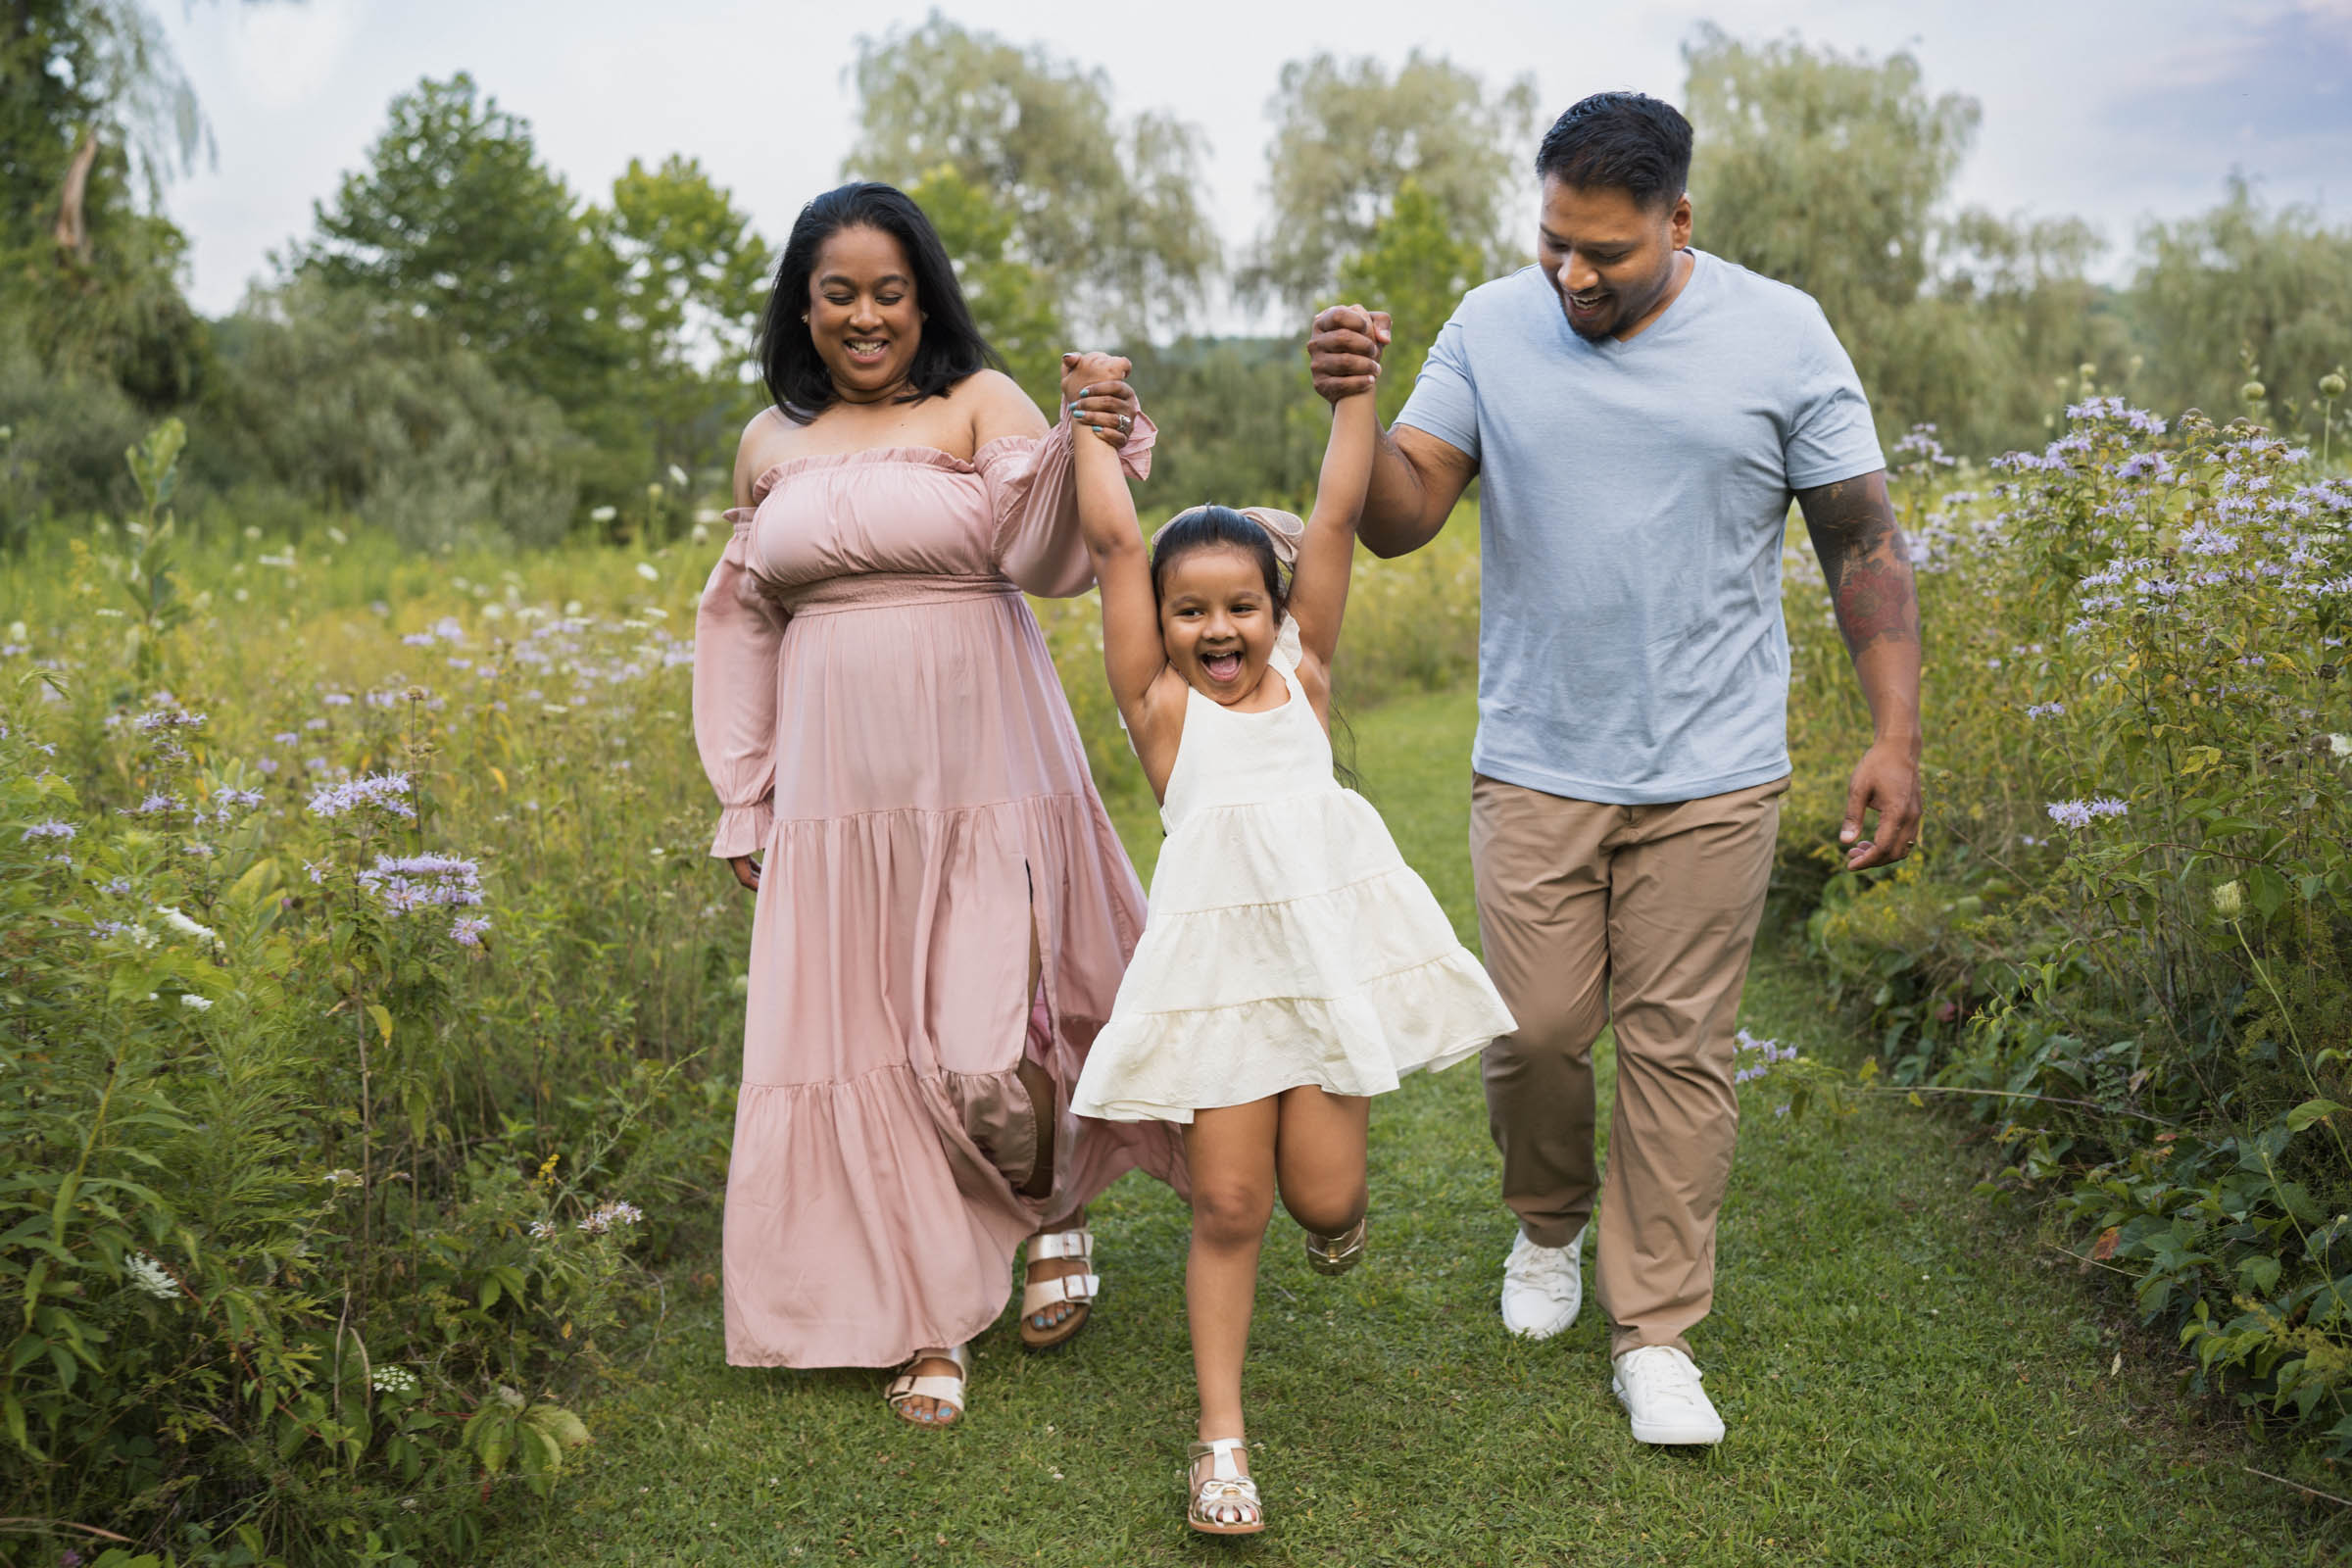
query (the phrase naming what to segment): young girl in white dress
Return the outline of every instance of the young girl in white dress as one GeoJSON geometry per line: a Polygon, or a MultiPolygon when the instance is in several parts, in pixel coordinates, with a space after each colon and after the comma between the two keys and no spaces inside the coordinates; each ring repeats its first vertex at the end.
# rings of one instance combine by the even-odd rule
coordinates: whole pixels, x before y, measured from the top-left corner
{"type": "MultiPolygon", "coordinates": [[[[1462,1061],[1515,1024],[1493,986],[1365,799],[1335,781],[1327,729],[1333,662],[1376,436],[1370,393],[1340,401],[1310,520],[1260,509],[1193,508],[1171,520],[1146,549],[1116,452],[1104,441],[1075,441],[1080,528],[1100,582],[1107,677],[1168,830],[1151,891],[1147,926],[1073,1095],[1079,1115],[1183,1123],[1195,1211],[1186,1293],[1200,1410],[1188,1486],[1190,1525],[1208,1534],[1262,1531],[1264,1513],[1247,1467],[1241,1387],[1261,1245],[1276,1194],[1304,1229],[1309,1262],[1329,1275],[1351,1268],[1365,1250],[1368,1097],[1396,1088],[1400,1075],[1462,1061]]],[[[1065,401],[1116,376],[1115,361],[1065,357],[1065,401]]]]}

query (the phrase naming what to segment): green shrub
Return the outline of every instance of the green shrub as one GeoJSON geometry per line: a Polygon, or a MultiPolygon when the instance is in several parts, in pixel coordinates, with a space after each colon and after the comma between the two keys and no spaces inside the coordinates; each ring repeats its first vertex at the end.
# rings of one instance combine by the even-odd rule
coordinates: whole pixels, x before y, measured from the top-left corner
{"type": "MultiPolygon", "coordinates": [[[[2257,427],[2187,417],[2180,427],[2087,393],[2046,451],[2001,459],[1987,492],[1935,478],[1932,443],[1920,441],[1906,490],[1929,635],[1931,849],[1893,876],[1827,878],[1808,932],[1841,991],[1873,1011],[1895,1082],[1970,1103],[2012,1153],[2007,1181],[2047,1192],[2096,1259],[2134,1274],[2148,1318],[2176,1325],[2200,1366],[2256,1405],[2325,1430],[2335,1452],[2352,1452],[2352,984],[2341,961],[2352,928],[2352,691],[2342,673],[2352,628],[2352,485],[2257,427]]],[[[1834,729],[1798,720],[1801,834],[1834,820],[1846,764],[1834,738],[1854,722],[1825,627],[1790,605],[1800,685],[1834,729]]]]}
{"type": "Polygon", "coordinates": [[[686,730],[686,652],[662,627],[691,590],[670,564],[578,551],[526,578],[501,556],[443,566],[355,546],[343,562],[223,530],[192,543],[169,514],[175,443],[168,431],[136,454],[142,514],[61,549],[44,540],[0,578],[0,1276],[20,1310],[0,1374],[0,1479],[19,1520],[96,1524],[178,1563],[464,1560],[504,1485],[547,1489],[585,1431],[564,1407],[599,1382],[622,1327],[660,1308],[652,1263],[712,1234],[727,1144],[748,912],[699,858],[710,817],[686,730]],[[600,611],[571,601],[591,581],[600,611]]]}

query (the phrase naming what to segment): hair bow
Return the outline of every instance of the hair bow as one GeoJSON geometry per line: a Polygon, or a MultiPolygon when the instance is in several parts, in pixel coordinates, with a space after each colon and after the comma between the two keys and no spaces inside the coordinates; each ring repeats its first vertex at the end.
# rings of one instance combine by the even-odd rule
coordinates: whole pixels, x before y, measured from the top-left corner
{"type": "MultiPolygon", "coordinates": [[[[1236,509],[1261,527],[1268,536],[1277,560],[1286,566],[1296,566],[1304,531],[1304,522],[1297,515],[1287,511],[1261,507],[1236,509]]],[[[1178,513],[1151,536],[1150,546],[1155,554],[1161,536],[1179,520],[1201,509],[1197,506],[1178,513]]]]}

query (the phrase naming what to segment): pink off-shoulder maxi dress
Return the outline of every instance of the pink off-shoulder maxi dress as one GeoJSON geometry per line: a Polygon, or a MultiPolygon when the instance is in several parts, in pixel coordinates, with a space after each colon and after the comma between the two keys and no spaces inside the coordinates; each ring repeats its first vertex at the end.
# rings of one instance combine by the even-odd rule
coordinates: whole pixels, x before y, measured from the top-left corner
{"type": "MultiPolygon", "coordinates": [[[[1101,803],[1043,635],[1020,594],[1074,596],[1093,581],[1077,526],[1066,424],[1046,436],[991,441],[968,462],[933,448],[900,447],[791,459],[760,474],[699,605],[693,716],[702,759],[723,808],[711,855],[764,854],[752,933],[743,1073],[724,1213],[724,1316],[728,1361],[736,1365],[884,1366],[975,1337],[1007,1301],[1012,1254],[1026,1236],[1137,1166],[1181,1187],[1183,1154],[1172,1128],[1074,1119],[1068,1099],[1143,927],[1145,897],[1101,803]],[[1056,1083],[1054,1193],[1035,1202],[1014,1192],[1034,1168],[1038,1133],[1016,1068],[1026,1054],[1056,1083]],[[1031,929],[1042,953],[1041,1001],[1027,992],[1031,929]]],[[[1144,475],[1153,432],[1139,420],[1126,466],[1144,475]]]]}

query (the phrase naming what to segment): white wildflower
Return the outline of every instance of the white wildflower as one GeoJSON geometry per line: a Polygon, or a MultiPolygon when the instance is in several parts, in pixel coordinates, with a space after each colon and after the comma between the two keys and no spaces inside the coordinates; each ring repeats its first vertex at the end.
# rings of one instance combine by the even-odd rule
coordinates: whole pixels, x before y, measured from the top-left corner
{"type": "Polygon", "coordinates": [[[181,1003],[184,1007],[198,1011],[208,1010],[215,1004],[212,1000],[193,993],[183,993],[180,998],[181,1003]]]}
{"type": "Polygon", "coordinates": [[[2243,911],[2243,888],[2241,882],[2230,880],[2215,887],[2212,892],[2212,903],[2216,913],[2226,921],[2238,919],[2243,911]]]}
{"type": "Polygon", "coordinates": [[[2352,758],[2352,735],[2332,732],[2328,737],[2330,755],[2337,760],[2352,758]]]}
{"type": "Polygon", "coordinates": [[[641,562],[636,564],[635,569],[639,576],[648,581],[658,581],[660,576],[659,570],[649,563],[641,562]]]}
{"type": "Polygon", "coordinates": [[[203,940],[213,940],[216,934],[213,930],[192,919],[175,906],[157,906],[156,911],[172,930],[203,940]]]}
{"type": "Polygon", "coordinates": [[[370,1378],[370,1384],[373,1391],[379,1394],[402,1396],[412,1395],[417,1391],[419,1382],[416,1374],[408,1368],[397,1365],[386,1365],[373,1368],[370,1378]]]}
{"type": "Polygon", "coordinates": [[[157,1299],[174,1299],[180,1295],[180,1288],[169,1271],[153,1257],[143,1252],[133,1252],[124,1257],[124,1267],[129,1276],[132,1287],[157,1299]]]}

